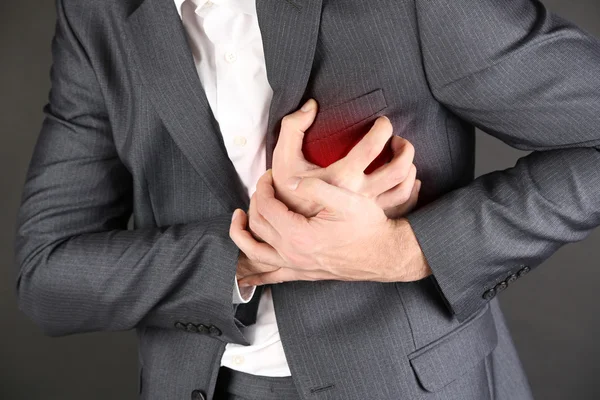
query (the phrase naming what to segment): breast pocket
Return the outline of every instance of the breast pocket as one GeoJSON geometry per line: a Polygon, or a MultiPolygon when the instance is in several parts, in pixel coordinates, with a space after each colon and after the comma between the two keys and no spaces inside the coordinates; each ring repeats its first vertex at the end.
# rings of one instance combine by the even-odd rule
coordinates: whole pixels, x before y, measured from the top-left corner
{"type": "MultiPolygon", "coordinates": [[[[352,149],[369,130],[377,117],[384,115],[387,105],[382,89],[377,89],[345,102],[329,107],[320,108],[314,122],[306,132],[303,145],[303,152],[306,159],[314,164],[325,167],[342,158],[352,149]]],[[[392,153],[388,142],[387,146],[365,171],[370,172],[391,159],[392,153]]]]}

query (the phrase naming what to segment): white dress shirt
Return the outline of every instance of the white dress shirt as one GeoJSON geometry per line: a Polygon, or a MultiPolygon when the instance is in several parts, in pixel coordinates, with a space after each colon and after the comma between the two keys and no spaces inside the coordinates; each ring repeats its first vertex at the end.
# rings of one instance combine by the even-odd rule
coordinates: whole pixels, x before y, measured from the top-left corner
{"type": "MultiPolygon", "coordinates": [[[[266,133],[268,114],[272,96],[272,90],[267,80],[261,34],[256,15],[255,0],[174,0],[189,38],[198,73],[213,113],[219,125],[227,152],[250,196],[254,193],[257,181],[266,170],[266,133]]],[[[228,342],[220,365],[251,374],[269,376],[291,376],[281,343],[270,288],[263,290],[257,313],[256,323],[246,328],[243,332],[250,343],[248,347],[228,342]]],[[[234,281],[234,302],[248,302],[252,296],[255,288],[246,288],[241,292],[234,281]]]]}

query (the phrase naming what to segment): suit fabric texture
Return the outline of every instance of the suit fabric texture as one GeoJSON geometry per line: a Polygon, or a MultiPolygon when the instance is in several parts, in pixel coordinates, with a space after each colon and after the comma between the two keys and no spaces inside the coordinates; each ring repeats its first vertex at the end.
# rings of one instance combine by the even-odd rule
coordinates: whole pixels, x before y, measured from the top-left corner
{"type": "MultiPolygon", "coordinates": [[[[396,134],[407,138],[415,147],[415,163],[422,186],[418,207],[407,216],[435,276],[411,283],[343,282],[290,282],[272,286],[280,334],[295,385],[303,399],[530,400],[530,390],[495,295],[553,254],[560,246],[585,238],[600,222],[600,42],[532,0],[256,0],[269,81],[274,91],[267,133],[267,163],[270,167],[281,119],[313,96],[322,109],[305,139],[313,141],[334,133],[338,139],[366,130],[379,115],[389,116],[396,134]],[[474,178],[474,130],[476,126],[513,147],[531,151],[511,168],[474,178]]],[[[42,128],[25,181],[16,234],[17,288],[20,308],[51,337],[96,331],[136,330],[139,341],[140,399],[212,399],[220,361],[226,342],[247,343],[242,327],[253,322],[247,306],[230,303],[239,251],[227,234],[233,209],[248,207],[248,198],[231,163],[196,72],[183,27],[171,0],[57,0],[57,24],[52,46],[51,90],[42,128]],[[131,214],[135,229],[126,229],[131,214]]]]}
{"type": "Polygon", "coordinates": [[[234,370],[227,367],[221,367],[215,387],[214,398],[226,400],[300,400],[301,398],[291,376],[277,377],[255,375],[240,371],[234,370]]]}

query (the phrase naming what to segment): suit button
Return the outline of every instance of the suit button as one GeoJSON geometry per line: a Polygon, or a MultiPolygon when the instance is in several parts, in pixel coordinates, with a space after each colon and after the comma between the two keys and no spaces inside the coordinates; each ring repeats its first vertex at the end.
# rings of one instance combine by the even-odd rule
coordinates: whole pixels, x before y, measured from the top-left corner
{"type": "Polygon", "coordinates": [[[206,399],[202,391],[198,390],[193,390],[191,394],[191,399],[194,400],[206,400],[206,399]]]}
{"type": "Polygon", "coordinates": [[[186,329],[188,332],[197,333],[198,331],[197,327],[193,324],[192,323],[188,323],[186,326],[186,329]]]}
{"type": "Polygon", "coordinates": [[[508,284],[504,281],[503,281],[496,285],[494,289],[495,289],[496,293],[498,293],[504,290],[508,287],[508,284]]]}
{"type": "Polygon", "coordinates": [[[523,277],[521,276],[528,274],[526,273],[530,272],[530,267],[526,266],[524,266],[518,273],[518,277],[523,277]]]}
{"type": "Polygon", "coordinates": [[[483,298],[486,300],[490,300],[495,297],[496,293],[494,288],[488,290],[483,294],[483,298]]]}
{"type": "Polygon", "coordinates": [[[209,332],[211,336],[220,336],[222,333],[220,329],[213,325],[212,324],[209,328],[209,332]]]}
{"type": "Polygon", "coordinates": [[[198,324],[197,327],[196,325],[198,333],[203,334],[208,334],[209,332],[209,328],[206,326],[202,324],[198,324]]]}
{"type": "Polygon", "coordinates": [[[517,280],[518,278],[517,274],[513,274],[509,276],[506,280],[506,282],[510,284],[511,283],[517,280]]]}
{"type": "Polygon", "coordinates": [[[183,323],[179,322],[177,322],[174,324],[175,328],[182,330],[185,330],[186,328],[186,327],[183,323]]]}

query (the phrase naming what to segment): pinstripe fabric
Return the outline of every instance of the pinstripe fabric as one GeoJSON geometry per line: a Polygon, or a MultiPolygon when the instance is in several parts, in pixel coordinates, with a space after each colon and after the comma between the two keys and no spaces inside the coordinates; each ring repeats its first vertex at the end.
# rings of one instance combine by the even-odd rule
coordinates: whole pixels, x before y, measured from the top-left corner
{"type": "Polygon", "coordinates": [[[288,376],[284,377],[259,376],[227,368],[228,367],[221,367],[219,373],[215,390],[215,398],[223,400],[299,400],[300,398],[292,378],[288,376]]]}
{"type": "MultiPolygon", "coordinates": [[[[600,223],[599,204],[600,42],[532,0],[257,0],[257,10],[264,43],[268,77],[274,91],[267,135],[269,159],[277,137],[280,118],[313,96],[333,119],[319,123],[327,127],[335,120],[367,128],[374,108],[391,119],[395,133],[413,142],[418,176],[423,182],[418,207],[408,217],[436,277],[412,283],[334,282],[293,282],[272,286],[280,333],[295,385],[302,399],[382,399],[529,400],[531,394],[496,299],[484,299],[481,294],[528,265],[532,270],[561,246],[583,238],[600,223]],[[515,147],[533,151],[512,168],[473,179],[475,125],[515,147]],[[382,110],[363,95],[379,90],[383,97],[382,110]]],[[[53,46],[52,88],[44,122],[25,182],[16,235],[19,306],[51,336],[136,328],[139,340],[140,397],[146,399],[186,399],[197,389],[212,399],[225,342],[247,343],[230,300],[238,250],[228,237],[229,217],[235,207],[245,208],[248,201],[231,164],[197,76],[183,29],[171,0],[86,1],[58,0],[57,28],[53,46]],[[175,323],[215,325],[223,334],[213,336],[175,328],[175,323]],[[135,230],[126,230],[127,219],[133,211],[135,230]]],[[[320,130],[312,130],[306,139],[318,138],[320,130]]]]}

